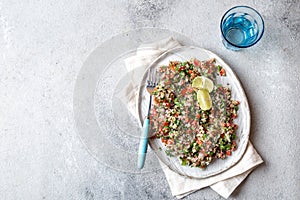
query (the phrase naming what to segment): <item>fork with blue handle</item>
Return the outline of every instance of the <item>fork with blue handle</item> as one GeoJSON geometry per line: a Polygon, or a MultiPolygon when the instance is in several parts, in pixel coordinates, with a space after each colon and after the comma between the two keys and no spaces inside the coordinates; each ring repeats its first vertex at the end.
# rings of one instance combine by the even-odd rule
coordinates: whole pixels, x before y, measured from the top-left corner
{"type": "Polygon", "coordinates": [[[142,169],[144,166],[145,161],[146,157],[147,149],[148,145],[149,129],[150,119],[150,115],[152,100],[152,93],[157,84],[156,76],[156,72],[155,69],[153,73],[152,74],[150,69],[149,68],[148,72],[148,76],[146,89],[150,95],[150,98],[148,112],[147,117],[145,120],[143,125],[143,129],[140,140],[138,154],[138,169],[142,169]]]}

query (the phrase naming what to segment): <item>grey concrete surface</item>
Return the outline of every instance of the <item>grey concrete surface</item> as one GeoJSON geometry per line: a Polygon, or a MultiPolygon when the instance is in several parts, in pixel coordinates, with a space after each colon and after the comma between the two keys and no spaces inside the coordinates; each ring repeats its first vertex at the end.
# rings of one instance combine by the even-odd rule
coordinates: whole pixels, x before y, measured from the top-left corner
{"type": "MultiPolygon", "coordinates": [[[[105,166],[94,159],[87,151],[76,133],[73,114],[73,92],[77,75],[83,63],[91,52],[99,45],[113,36],[136,28],[147,27],[166,28],[180,33],[192,39],[202,46],[216,53],[232,66],[242,82],[250,102],[252,118],[251,140],[265,161],[239,186],[229,199],[300,199],[299,146],[300,92],[300,57],[299,53],[300,37],[300,4],[298,0],[262,1],[252,0],[247,2],[238,0],[226,1],[187,1],[171,0],[167,1],[157,0],[142,1],[108,0],[73,1],[1,0],[0,5],[0,171],[0,199],[52,199],[129,199],[176,199],[171,194],[165,178],[161,170],[145,174],[124,173],[105,166]],[[266,31],[262,39],[255,47],[239,52],[233,52],[225,49],[220,40],[219,22],[223,13],[232,6],[244,4],[255,7],[262,15],[265,21],[266,31]]],[[[223,199],[217,194],[208,188],[189,195],[186,199],[223,199]]]]}

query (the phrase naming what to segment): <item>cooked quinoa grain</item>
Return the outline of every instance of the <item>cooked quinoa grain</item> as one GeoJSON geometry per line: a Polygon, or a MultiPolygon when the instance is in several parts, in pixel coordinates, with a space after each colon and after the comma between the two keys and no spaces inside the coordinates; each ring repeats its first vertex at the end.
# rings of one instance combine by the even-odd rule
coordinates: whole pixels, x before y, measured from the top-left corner
{"type": "MultiPolygon", "coordinates": [[[[205,168],[216,158],[224,159],[232,153],[237,148],[236,141],[237,137],[235,133],[238,127],[233,121],[237,116],[239,101],[231,100],[231,92],[228,87],[221,85],[215,85],[213,90],[210,95],[213,103],[212,109],[205,111],[200,109],[197,100],[197,95],[191,84],[193,79],[198,76],[206,76],[215,82],[215,78],[220,72],[220,66],[215,66],[215,59],[211,59],[206,61],[201,61],[194,59],[185,62],[171,61],[168,66],[159,67],[160,81],[153,93],[154,101],[151,111],[151,129],[166,147],[168,156],[175,156],[180,159],[182,165],[205,168]]],[[[223,75],[226,71],[221,67],[223,75]]]]}

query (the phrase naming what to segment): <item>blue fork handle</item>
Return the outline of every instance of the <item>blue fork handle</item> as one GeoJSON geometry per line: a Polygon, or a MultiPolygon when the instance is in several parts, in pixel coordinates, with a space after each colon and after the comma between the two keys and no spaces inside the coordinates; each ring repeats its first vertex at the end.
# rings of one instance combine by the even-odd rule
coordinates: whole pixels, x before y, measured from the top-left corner
{"type": "Polygon", "coordinates": [[[140,141],[138,153],[138,169],[142,169],[144,165],[146,157],[147,150],[148,144],[148,138],[149,126],[150,120],[147,118],[144,122],[143,126],[143,130],[140,141]]]}

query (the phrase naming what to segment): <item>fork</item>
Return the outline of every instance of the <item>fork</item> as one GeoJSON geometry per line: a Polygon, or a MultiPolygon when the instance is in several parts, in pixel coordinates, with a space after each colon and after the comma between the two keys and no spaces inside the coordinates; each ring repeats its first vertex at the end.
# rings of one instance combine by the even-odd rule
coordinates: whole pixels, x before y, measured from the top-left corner
{"type": "Polygon", "coordinates": [[[144,166],[145,161],[146,157],[147,150],[148,144],[148,138],[150,119],[150,113],[152,101],[152,93],[157,84],[156,76],[156,72],[154,69],[154,73],[151,73],[151,71],[149,68],[148,73],[147,84],[146,89],[150,95],[149,106],[148,110],[147,117],[144,122],[143,127],[143,131],[141,135],[140,144],[139,142],[138,159],[138,169],[142,169],[144,166]]]}

